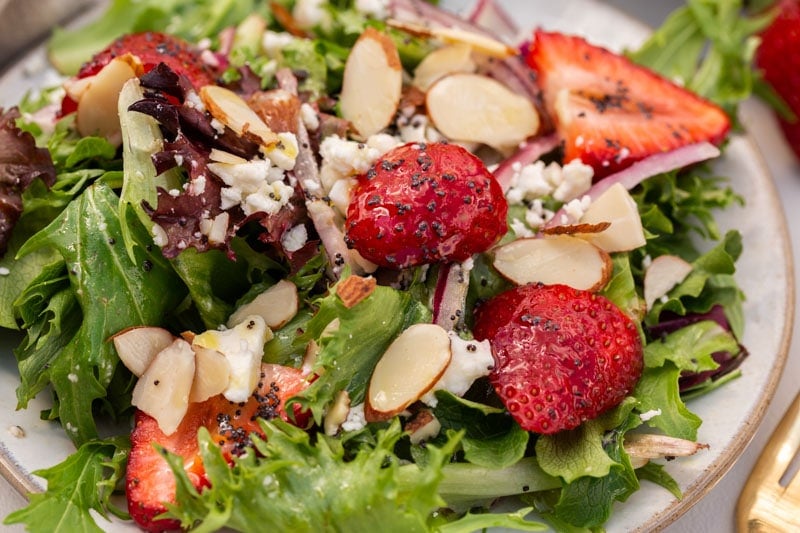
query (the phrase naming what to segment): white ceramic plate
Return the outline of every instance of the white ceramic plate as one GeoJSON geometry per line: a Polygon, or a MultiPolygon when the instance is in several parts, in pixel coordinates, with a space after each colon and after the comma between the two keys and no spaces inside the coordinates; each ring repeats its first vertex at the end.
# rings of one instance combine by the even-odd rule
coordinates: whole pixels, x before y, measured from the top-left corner
{"type": "MultiPolygon", "coordinates": [[[[709,449],[692,457],[674,461],[666,467],[684,491],[683,500],[677,500],[665,490],[646,482],[626,503],[617,505],[607,531],[647,531],[661,528],[678,518],[714,486],[737,459],[754,433],[773,394],[787,355],[794,298],[794,285],[787,229],[775,189],[757,150],[747,136],[737,136],[732,139],[725,156],[715,167],[719,174],[730,177],[733,187],[747,200],[744,207],[729,210],[719,218],[721,229],[738,228],[744,237],[744,252],[738,264],[737,279],[748,297],[745,304],[746,330],[743,342],[752,353],[742,366],[743,377],[710,394],[691,402],[690,406],[704,421],[699,431],[699,440],[711,444],[709,449]]],[[[11,350],[18,340],[16,336],[4,333],[0,337],[0,390],[5,391],[0,397],[0,470],[19,491],[41,490],[41,480],[31,475],[31,471],[53,465],[72,452],[72,445],[57,425],[39,420],[39,411],[47,406],[47,398],[39,398],[24,412],[15,411],[14,391],[18,378],[11,350]],[[7,429],[18,426],[24,430],[25,437],[16,437],[7,429]]],[[[502,0],[516,21],[529,27],[540,26],[584,35],[592,41],[618,50],[626,46],[635,46],[648,36],[647,27],[609,7],[591,0],[552,1],[546,0],[502,0]]],[[[39,49],[0,79],[0,106],[15,103],[27,88],[35,85],[41,74],[33,78],[29,76],[30,66],[43,65],[43,53],[39,49]]],[[[471,0],[444,0],[443,5],[465,12],[471,0]]],[[[121,524],[106,528],[117,530],[130,528],[121,524]]]]}

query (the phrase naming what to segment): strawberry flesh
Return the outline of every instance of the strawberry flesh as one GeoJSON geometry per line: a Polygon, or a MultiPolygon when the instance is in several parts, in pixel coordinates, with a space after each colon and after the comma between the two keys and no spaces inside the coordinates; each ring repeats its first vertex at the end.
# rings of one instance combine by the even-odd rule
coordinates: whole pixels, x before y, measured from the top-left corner
{"type": "MultiPolygon", "coordinates": [[[[800,2],[796,0],[782,0],[777,3],[777,16],[761,34],[761,42],[756,54],[756,64],[762,71],[763,77],[786,103],[796,116],[800,117],[800,2]]],[[[790,147],[800,158],[800,119],[792,121],[783,118],[779,118],[781,128],[790,147]]]]}
{"type": "Polygon", "coordinates": [[[435,262],[462,261],[474,254],[485,251],[507,231],[506,216],[508,207],[500,186],[481,160],[460,146],[443,143],[407,143],[388,152],[366,173],[359,177],[347,214],[346,225],[346,243],[367,259],[386,268],[399,269],[435,262]]]}
{"type": "Polygon", "coordinates": [[[546,111],[551,115],[564,142],[564,162],[578,158],[594,168],[596,179],[618,171],[647,156],[703,141],[720,144],[730,128],[730,120],[721,108],[622,56],[586,42],[583,38],[538,30],[526,56],[529,66],[535,70],[538,82],[543,91],[546,111]]]}
{"type": "Polygon", "coordinates": [[[603,296],[561,285],[532,284],[514,288],[498,295],[479,306],[476,312],[474,334],[477,340],[489,339],[496,365],[488,378],[511,414],[523,429],[542,434],[550,434],[574,428],[619,404],[633,388],[641,375],[643,364],[642,343],[635,323],[617,307],[603,296]]]}
{"type": "Polygon", "coordinates": [[[154,518],[167,510],[164,502],[175,502],[175,478],[168,464],[154,446],[159,445],[183,458],[185,471],[198,490],[209,485],[199,452],[197,433],[200,427],[206,427],[226,457],[242,454],[251,444],[250,435],[254,433],[263,436],[258,423],[258,418],[271,419],[279,417],[303,427],[309,421],[309,413],[296,410],[291,421],[284,407],[286,400],[302,391],[309,384],[301,371],[293,368],[270,364],[262,364],[262,373],[258,388],[246,403],[232,403],[220,395],[199,403],[192,403],[177,430],[172,435],[165,435],[160,429],[156,420],[142,411],[136,411],[131,439],[131,448],[126,475],[126,492],[129,514],[139,526],[148,531],[165,531],[178,529],[180,525],[177,520],[154,518]]]}

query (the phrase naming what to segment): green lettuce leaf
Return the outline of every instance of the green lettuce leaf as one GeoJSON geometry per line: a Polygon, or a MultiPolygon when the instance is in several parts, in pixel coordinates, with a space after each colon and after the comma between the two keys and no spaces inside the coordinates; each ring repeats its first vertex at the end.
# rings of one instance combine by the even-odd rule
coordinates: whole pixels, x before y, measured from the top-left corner
{"type": "Polygon", "coordinates": [[[457,445],[458,437],[454,437],[442,448],[430,447],[429,461],[424,465],[412,465],[402,478],[398,476],[399,462],[392,449],[403,434],[397,421],[378,433],[374,449],[361,448],[351,460],[345,460],[343,447],[336,440],[319,437],[314,443],[306,431],[278,421],[262,422],[266,439],[254,439],[257,453],[249,453],[234,459],[231,467],[203,428],[199,435],[201,454],[211,486],[198,493],[190,482],[179,457],[170,456],[169,461],[178,479],[177,496],[178,505],[170,505],[170,514],[180,519],[184,526],[194,526],[197,532],[215,531],[224,526],[241,531],[278,531],[313,532],[322,530],[349,531],[423,532],[428,530],[427,524],[430,514],[444,503],[437,494],[437,487],[442,475],[441,469],[457,445]]]}
{"type": "Polygon", "coordinates": [[[47,492],[30,494],[28,506],[11,513],[4,520],[4,524],[24,524],[29,532],[36,533],[100,533],[104,530],[98,526],[90,510],[96,511],[101,517],[108,518],[109,513],[124,519],[128,514],[114,506],[111,498],[116,486],[125,476],[125,467],[130,447],[127,436],[87,441],[73,454],[60,464],[34,473],[47,481],[47,492]]]}
{"type": "Polygon", "coordinates": [[[316,315],[308,323],[306,332],[296,340],[303,347],[313,339],[320,345],[320,352],[317,358],[315,370],[320,376],[306,390],[292,400],[311,410],[317,424],[322,421],[325,409],[339,391],[347,390],[353,406],[363,402],[367,385],[376,364],[391,342],[400,332],[413,324],[430,320],[430,311],[408,293],[384,286],[377,286],[369,296],[351,308],[347,308],[336,294],[335,285],[329,295],[319,300],[316,315]],[[335,318],[339,325],[331,331],[324,331],[335,318]]]}
{"type": "MultiPolygon", "coordinates": [[[[145,324],[158,324],[183,298],[186,289],[158,251],[150,252],[143,246],[138,248],[133,262],[121,243],[121,225],[117,216],[118,198],[111,189],[97,182],[74,201],[47,227],[29,239],[18,253],[22,255],[44,248],[53,248],[63,257],[72,293],[80,306],[82,321],[79,328],[60,353],[54,356],[47,370],[57,402],[50,417],[58,417],[72,440],[78,445],[98,436],[92,407],[95,400],[103,398],[115,372],[118,360],[112,344],[108,342],[110,336],[127,327],[145,324]]],[[[140,232],[135,236],[143,243],[150,238],[139,225],[140,232]]],[[[39,320],[52,320],[51,313],[42,313],[39,320]]],[[[52,328],[47,335],[58,335],[58,328],[52,328]]],[[[47,338],[35,342],[49,342],[47,338]]]]}

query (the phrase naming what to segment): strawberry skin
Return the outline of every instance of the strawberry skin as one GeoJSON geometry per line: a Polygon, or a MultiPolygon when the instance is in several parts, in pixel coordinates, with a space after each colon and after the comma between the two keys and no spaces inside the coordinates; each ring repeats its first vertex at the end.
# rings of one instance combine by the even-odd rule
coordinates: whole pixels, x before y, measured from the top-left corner
{"type": "Polygon", "coordinates": [[[496,364],[488,378],[511,414],[523,429],[542,434],[550,434],[574,428],[619,404],[633,388],[641,375],[643,364],[642,344],[635,322],[603,296],[561,285],[532,284],[514,288],[498,295],[479,306],[476,312],[474,334],[477,340],[489,339],[496,364]]]}
{"type": "MultiPolygon", "coordinates": [[[[150,31],[123,35],[83,65],[75,78],[80,79],[95,75],[116,57],[129,53],[137,57],[142,64],[143,73],[147,73],[162,62],[166,64],[177,74],[185,76],[194,87],[198,88],[215,82],[214,75],[201,59],[199,52],[188,43],[177,37],[163,33],[150,31]]],[[[77,109],[77,103],[67,95],[62,102],[61,116],[65,115],[77,109]]]]}
{"type": "MultiPolygon", "coordinates": [[[[129,512],[133,520],[143,529],[156,532],[179,529],[179,522],[171,519],[153,519],[167,510],[163,502],[175,502],[175,478],[165,459],[160,455],[154,445],[158,444],[184,459],[184,467],[192,483],[199,489],[208,486],[197,443],[197,433],[200,427],[206,427],[227,457],[242,454],[250,444],[250,434],[255,433],[263,436],[258,423],[258,418],[271,419],[278,417],[291,421],[284,408],[285,401],[303,390],[309,384],[301,370],[273,364],[262,364],[262,372],[258,388],[244,404],[230,402],[220,395],[199,403],[193,403],[176,431],[166,436],[160,429],[155,419],[143,412],[137,410],[131,435],[131,448],[126,474],[126,494],[129,512]]],[[[309,414],[296,412],[293,423],[303,426],[309,419],[309,414]]]]}
{"type": "Polygon", "coordinates": [[[544,94],[545,107],[555,121],[556,127],[564,142],[564,162],[577,158],[594,168],[596,179],[618,171],[647,156],[703,141],[720,144],[730,128],[730,120],[722,109],[651,71],[603,48],[592,45],[580,37],[536,30],[527,58],[530,67],[536,71],[538,82],[544,94]]]}
{"type": "MultiPolygon", "coordinates": [[[[756,64],[761,70],[764,78],[782,98],[797,117],[800,117],[800,3],[796,0],[782,0],[777,3],[777,16],[761,34],[761,42],[756,54],[756,64]]],[[[780,118],[780,125],[791,148],[800,158],[800,118],[793,122],[780,118]]]]}
{"type": "Polygon", "coordinates": [[[481,160],[460,146],[443,143],[407,143],[388,152],[365,174],[360,176],[349,207],[345,224],[347,245],[358,251],[364,258],[384,267],[399,269],[435,262],[462,261],[475,254],[486,250],[506,232],[507,203],[500,186],[481,160]]]}

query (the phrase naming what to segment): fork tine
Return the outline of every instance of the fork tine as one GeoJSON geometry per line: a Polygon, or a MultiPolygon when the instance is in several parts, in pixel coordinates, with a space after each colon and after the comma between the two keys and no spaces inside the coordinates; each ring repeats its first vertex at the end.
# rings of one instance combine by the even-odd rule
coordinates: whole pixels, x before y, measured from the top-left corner
{"type": "Polygon", "coordinates": [[[781,478],[800,447],[800,393],[798,393],[761,454],[740,496],[737,506],[737,525],[739,533],[761,531],[800,531],[800,475],[796,475],[786,488],[780,485],[781,478]]]}

